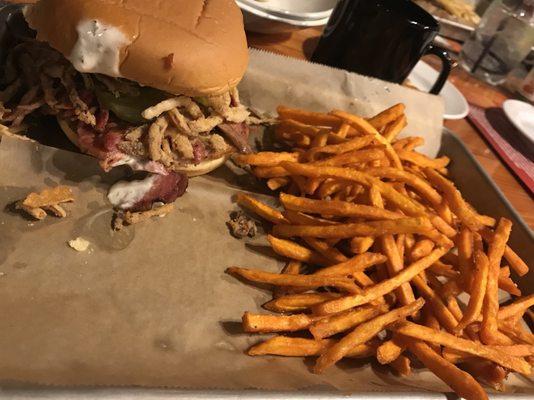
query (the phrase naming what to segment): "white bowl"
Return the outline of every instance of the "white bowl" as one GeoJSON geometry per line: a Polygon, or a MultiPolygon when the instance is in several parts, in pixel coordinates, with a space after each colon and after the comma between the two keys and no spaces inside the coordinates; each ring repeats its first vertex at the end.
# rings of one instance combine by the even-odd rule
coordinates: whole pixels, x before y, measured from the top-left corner
{"type": "Polygon", "coordinates": [[[246,5],[279,17],[292,19],[309,20],[321,20],[329,17],[337,3],[338,0],[269,0],[265,1],[257,0],[241,0],[237,3],[242,3],[246,5]]]}
{"type": "Polygon", "coordinates": [[[297,30],[309,27],[321,26],[326,25],[329,19],[329,16],[325,18],[316,20],[306,20],[282,17],[270,13],[270,12],[250,6],[239,0],[235,0],[243,12],[245,28],[247,31],[270,34],[288,33],[297,30]]]}

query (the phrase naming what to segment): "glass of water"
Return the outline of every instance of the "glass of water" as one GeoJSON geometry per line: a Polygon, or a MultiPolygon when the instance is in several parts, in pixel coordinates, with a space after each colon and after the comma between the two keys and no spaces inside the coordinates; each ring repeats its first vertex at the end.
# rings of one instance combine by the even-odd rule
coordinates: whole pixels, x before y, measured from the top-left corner
{"type": "Polygon", "coordinates": [[[527,56],[534,44],[534,0],[494,0],[483,16],[478,28],[474,31],[469,40],[465,42],[460,55],[460,65],[470,73],[494,85],[500,84],[504,82],[509,72],[514,68],[527,56]]]}

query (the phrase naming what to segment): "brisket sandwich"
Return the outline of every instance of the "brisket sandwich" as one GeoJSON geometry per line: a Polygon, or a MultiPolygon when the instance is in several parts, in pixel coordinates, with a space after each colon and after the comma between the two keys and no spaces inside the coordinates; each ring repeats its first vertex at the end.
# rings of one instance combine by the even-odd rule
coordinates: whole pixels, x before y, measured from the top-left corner
{"type": "Polygon", "coordinates": [[[124,184],[109,197],[116,207],[127,209],[149,208],[154,201],[172,202],[185,191],[188,176],[205,174],[222,165],[232,152],[248,152],[248,124],[253,119],[240,101],[236,87],[245,71],[249,59],[241,12],[233,0],[41,0],[24,8],[24,16],[35,37],[20,38],[7,56],[0,94],[0,122],[14,131],[23,127],[28,116],[36,113],[54,116],[67,136],[81,151],[97,158],[105,171],[122,164],[148,174],[142,182],[136,181],[131,185],[124,184]]]}

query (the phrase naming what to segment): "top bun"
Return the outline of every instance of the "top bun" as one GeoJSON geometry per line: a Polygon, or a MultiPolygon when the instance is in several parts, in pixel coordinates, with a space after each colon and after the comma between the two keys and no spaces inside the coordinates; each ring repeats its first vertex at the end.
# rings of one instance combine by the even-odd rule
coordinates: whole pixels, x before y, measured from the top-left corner
{"type": "Polygon", "coordinates": [[[124,78],[177,95],[201,96],[222,94],[238,84],[244,74],[248,61],[248,53],[242,15],[234,0],[161,0],[157,1],[137,0],[40,0],[37,4],[29,6],[24,12],[30,27],[37,31],[37,39],[48,43],[68,58],[79,71],[90,73],[101,73],[124,78]],[[93,40],[105,31],[111,34],[103,48],[93,40]],[[87,62],[82,71],[76,61],[87,62]],[[81,57],[86,53],[90,62],[81,57]],[[80,30],[85,33],[84,37],[78,34],[80,30]],[[90,54],[85,49],[94,49],[90,54]],[[99,61],[93,63],[95,56],[99,61]],[[77,49],[84,50],[76,54],[77,49]]]}

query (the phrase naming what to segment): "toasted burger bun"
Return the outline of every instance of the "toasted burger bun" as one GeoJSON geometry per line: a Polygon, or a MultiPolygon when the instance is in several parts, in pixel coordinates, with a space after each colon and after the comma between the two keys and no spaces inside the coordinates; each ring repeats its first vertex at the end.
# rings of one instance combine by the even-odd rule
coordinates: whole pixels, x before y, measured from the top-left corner
{"type": "MultiPolygon", "coordinates": [[[[112,53],[118,54],[116,69],[118,76],[177,95],[181,94],[192,97],[222,94],[238,84],[244,74],[248,61],[248,53],[242,15],[234,0],[162,0],[158,1],[82,0],[40,0],[37,4],[26,7],[25,16],[30,26],[37,31],[37,39],[48,43],[70,60],[79,39],[78,29],[81,24],[93,21],[118,30],[124,35],[126,43],[113,47],[112,53]]],[[[80,72],[95,73],[106,73],[100,65],[80,72]]]]}
{"type": "MultiPolygon", "coordinates": [[[[191,164],[178,167],[174,168],[174,171],[184,173],[190,177],[198,176],[206,174],[220,167],[226,162],[230,155],[228,154],[215,159],[206,160],[201,162],[198,164],[191,164]]],[[[57,118],[58,123],[61,128],[69,140],[77,147],[79,147],[77,134],[68,121],[60,118],[57,118]]]]}

